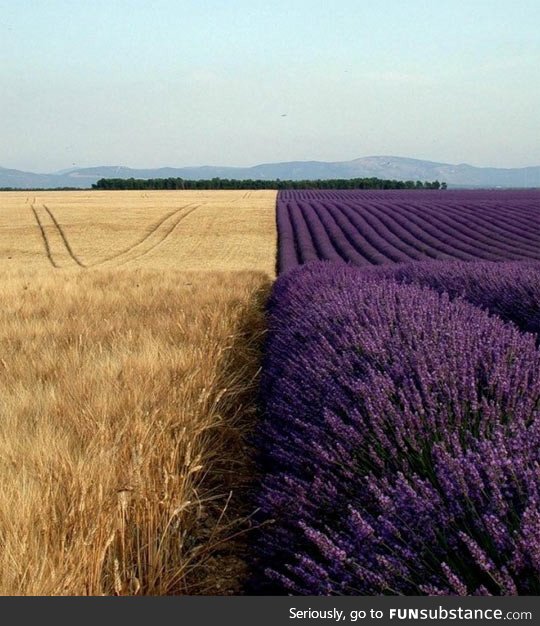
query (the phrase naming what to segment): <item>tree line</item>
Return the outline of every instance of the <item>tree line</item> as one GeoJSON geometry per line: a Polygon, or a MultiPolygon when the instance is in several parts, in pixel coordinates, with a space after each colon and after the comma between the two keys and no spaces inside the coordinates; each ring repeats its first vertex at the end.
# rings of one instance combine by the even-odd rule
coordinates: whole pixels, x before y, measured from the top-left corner
{"type": "Polygon", "coordinates": [[[432,181],[406,181],[374,178],[329,179],[307,180],[284,180],[236,179],[218,178],[195,180],[171,177],[167,178],[140,179],[130,178],[102,178],[92,185],[92,189],[107,190],[183,190],[214,189],[357,189],[447,189],[446,182],[432,181]]]}

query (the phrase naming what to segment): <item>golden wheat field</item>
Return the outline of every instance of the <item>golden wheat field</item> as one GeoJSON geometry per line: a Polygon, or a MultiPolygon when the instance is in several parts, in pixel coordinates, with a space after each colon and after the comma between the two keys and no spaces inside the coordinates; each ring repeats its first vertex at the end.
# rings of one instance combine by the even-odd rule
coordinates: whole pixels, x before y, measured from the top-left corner
{"type": "Polygon", "coordinates": [[[7,266],[44,267],[86,269],[126,267],[197,270],[254,270],[274,274],[276,237],[275,218],[275,191],[145,191],[5,192],[0,196],[0,261],[7,266]]]}
{"type": "Polygon", "coordinates": [[[275,266],[275,192],[167,192],[9,192],[0,195],[0,464],[0,594],[44,595],[129,594],[240,594],[245,573],[244,555],[251,514],[244,496],[251,475],[246,438],[255,423],[255,394],[264,329],[263,309],[275,266]]]}

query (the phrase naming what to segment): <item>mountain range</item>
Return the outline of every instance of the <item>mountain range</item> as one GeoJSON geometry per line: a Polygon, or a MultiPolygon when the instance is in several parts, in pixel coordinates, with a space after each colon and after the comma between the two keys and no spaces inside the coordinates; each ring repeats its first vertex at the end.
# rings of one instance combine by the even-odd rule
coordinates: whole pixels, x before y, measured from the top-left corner
{"type": "Polygon", "coordinates": [[[375,177],[385,179],[435,181],[446,182],[449,187],[487,188],[500,187],[540,187],[540,166],[516,168],[477,167],[463,163],[458,165],[394,156],[371,156],[341,162],[299,161],[261,164],[250,167],[204,166],[175,168],[167,167],[152,169],[133,169],[121,166],[105,166],[73,169],[47,174],[34,173],[0,167],[0,187],[23,188],[46,188],[65,187],[88,188],[100,178],[158,178],[179,177],[187,179],[209,179],[215,177],[241,179],[280,179],[284,180],[325,179],[375,177]]]}

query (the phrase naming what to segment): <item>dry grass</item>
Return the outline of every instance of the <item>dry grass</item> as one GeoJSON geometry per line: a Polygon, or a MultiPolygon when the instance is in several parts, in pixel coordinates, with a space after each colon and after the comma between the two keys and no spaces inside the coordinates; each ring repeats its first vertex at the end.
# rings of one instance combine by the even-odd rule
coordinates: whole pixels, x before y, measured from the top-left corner
{"type": "Polygon", "coordinates": [[[276,238],[275,215],[275,191],[210,191],[157,191],[7,192],[0,194],[0,263],[16,267],[23,263],[27,267],[57,266],[61,268],[98,267],[116,267],[200,270],[247,270],[274,273],[276,238]]]}
{"type": "Polygon", "coordinates": [[[263,325],[261,312],[269,278],[259,273],[199,273],[118,270],[85,272],[12,273],[2,275],[2,304],[0,315],[0,594],[108,594],[237,593],[243,573],[241,546],[233,537],[246,529],[241,497],[248,474],[244,434],[253,425],[253,397],[263,325]]]}
{"type": "Polygon", "coordinates": [[[275,266],[275,192],[12,192],[0,194],[0,552],[0,594],[227,594],[240,592],[244,570],[242,541],[250,521],[243,497],[250,473],[244,437],[254,422],[254,396],[263,327],[262,307],[275,266]]]}

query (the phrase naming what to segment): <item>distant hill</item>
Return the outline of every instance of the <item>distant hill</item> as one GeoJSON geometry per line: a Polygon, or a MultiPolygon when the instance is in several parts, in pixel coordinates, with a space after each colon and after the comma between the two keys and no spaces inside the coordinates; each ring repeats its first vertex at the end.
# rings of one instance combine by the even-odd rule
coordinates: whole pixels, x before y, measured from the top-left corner
{"type": "Polygon", "coordinates": [[[26,188],[33,187],[40,188],[69,187],[88,188],[100,178],[157,178],[180,177],[187,179],[208,179],[213,177],[243,179],[280,179],[285,180],[353,178],[375,177],[385,179],[433,181],[446,181],[450,187],[540,187],[540,166],[521,168],[505,168],[477,167],[466,164],[457,165],[393,156],[373,156],[339,162],[299,161],[262,164],[250,167],[232,167],[208,166],[173,168],[169,167],[153,169],[135,169],[119,166],[106,166],[75,169],[49,174],[39,174],[0,167],[0,187],[26,188]]]}

